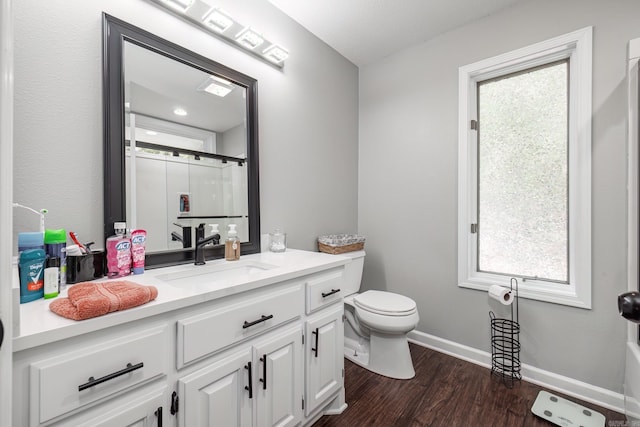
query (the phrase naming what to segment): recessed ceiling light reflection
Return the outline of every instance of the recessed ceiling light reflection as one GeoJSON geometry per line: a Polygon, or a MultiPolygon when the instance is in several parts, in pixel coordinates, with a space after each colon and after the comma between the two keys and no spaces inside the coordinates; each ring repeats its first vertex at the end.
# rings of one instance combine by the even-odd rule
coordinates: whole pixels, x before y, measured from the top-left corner
{"type": "Polygon", "coordinates": [[[177,108],[175,109],[174,110],[174,114],[178,115],[179,116],[186,116],[188,114],[187,111],[182,108],[177,108]]]}
{"type": "Polygon", "coordinates": [[[234,88],[233,84],[229,81],[225,79],[215,76],[209,76],[203,83],[198,86],[197,91],[203,91],[218,96],[223,97],[230,93],[234,88]]]}

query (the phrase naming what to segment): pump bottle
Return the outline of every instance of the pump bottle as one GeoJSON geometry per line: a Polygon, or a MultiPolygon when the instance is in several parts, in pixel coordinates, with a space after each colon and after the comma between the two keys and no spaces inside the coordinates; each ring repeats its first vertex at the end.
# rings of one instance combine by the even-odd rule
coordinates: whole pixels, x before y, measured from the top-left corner
{"type": "Polygon", "coordinates": [[[239,260],[240,256],[240,242],[237,237],[236,224],[230,224],[229,227],[227,240],[225,242],[225,259],[228,261],[232,261],[239,260]]]}

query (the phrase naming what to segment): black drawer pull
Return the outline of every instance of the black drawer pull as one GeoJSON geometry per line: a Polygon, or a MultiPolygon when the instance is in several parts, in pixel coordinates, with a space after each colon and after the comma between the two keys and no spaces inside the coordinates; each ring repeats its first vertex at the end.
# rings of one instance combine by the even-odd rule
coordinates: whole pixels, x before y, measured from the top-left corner
{"type": "Polygon", "coordinates": [[[266,321],[273,318],[273,315],[270,315],[266,316],[262,315],[260,319],[250,322],[244,321],[243,328],[244,329],[266,321]]]}
{"type": "Polygon", "coordinates": [[[158,407],[156,411],[155,410],[155,414],[157,418],[157,427],[162,427],[163,423],[162,411],[162,407],[158,407]]]}
{"type": "Polygon", "coordinates": [[[90,377],[87,383],[78,386],[78,390],[82,391],[115,378],[126,374],[141,368],[145,365],[141,362],[133,366],[131,363],[127,363],[127,367],[121,370],[97,379],[94,379],[94,377],[90,377]]]}
{"type": "Polygon", "coordinates": [[[311,351],[313,351],[315,355],[316,359],[318,356],[318,348],[319,332],[319,328],[316,328],[313,332],[312,330],[312,334],[315,335],[315,348],[311,348],[311,351]]]}
{"type": "Polygon", "coordinates": [[[260,360],[263,364],[263,378],[259,379],[259,381],[263,383],[263,390],[267,390],[267,356],[265,353],[260,359],[260,360]]]}
{"type": "Polygon", "coordinates": [[[331,292],[325,293],[321,293],[322,297],[325,298],[329,296],[337,293],[340,292],[340,289],[331,289],[331,292]]]}
{"type": "Polygon", "coordinates": [[[251,362],[249,361],[247,365],[243,367],[248,370],[248,386],[245,386],[245,390],[249,391],[249,396],[250,400],[252,398],[253,390],[252,375],[251,362]]]}

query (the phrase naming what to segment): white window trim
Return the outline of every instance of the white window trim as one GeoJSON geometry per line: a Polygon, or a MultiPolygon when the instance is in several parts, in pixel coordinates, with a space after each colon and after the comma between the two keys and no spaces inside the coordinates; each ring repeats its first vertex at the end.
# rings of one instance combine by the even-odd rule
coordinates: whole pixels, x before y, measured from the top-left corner
{"type": "Polygon", "coordinates": [[[493,284],[509,287],[510,277],[477,271],[477,234],[470,233],[470,225],[477,222],[477,196],[475,184],[477,173],[477,132],[469,127],[471,120],[477,120],[477,82],[570,57],[569,105],[569,284],[557,284],[551,282],[519,278],[519,295],[523,297],[587,309],[591,309],[591,126],[592,104],[592,27],[587,27],[571,33],[459,68],[459,136],[458,169],[458,286],[486,291],[493,284]]]}

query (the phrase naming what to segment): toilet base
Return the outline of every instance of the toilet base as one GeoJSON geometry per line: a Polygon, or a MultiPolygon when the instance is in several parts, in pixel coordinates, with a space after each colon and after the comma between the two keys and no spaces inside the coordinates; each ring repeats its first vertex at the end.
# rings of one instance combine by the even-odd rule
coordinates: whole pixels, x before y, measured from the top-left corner
{"type": "Polygon", "coordinates": [[[368,341],[361,338],[357,340],[352,339],[345,336],[344,341],[344,357],[354,363],[367,369],[369,364],[369,345],[368,341]]]}
{"type": "Polygon", "coordinates": [[[349,338],[345,338],[344,354],[347,359],[360,366],[368,370],[384,376],[396,379],[412,379],[415,375],[415,371],[413,365],[406,335],[392,335],[382,334],[372,331],[369,340],[361,340],[359,342],[349,338]]]}

